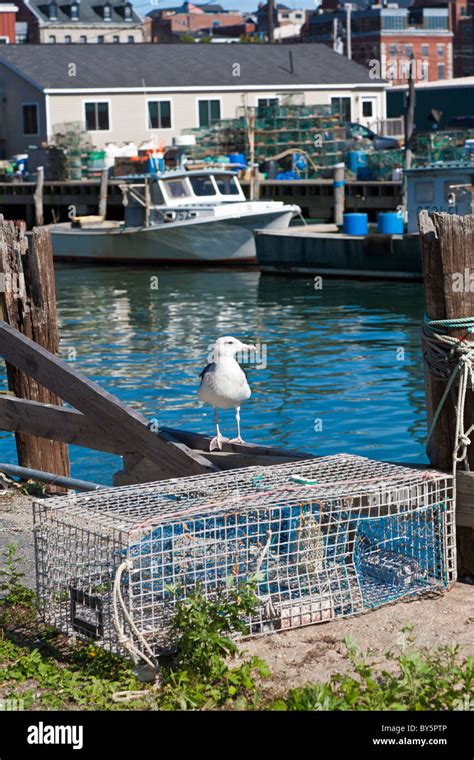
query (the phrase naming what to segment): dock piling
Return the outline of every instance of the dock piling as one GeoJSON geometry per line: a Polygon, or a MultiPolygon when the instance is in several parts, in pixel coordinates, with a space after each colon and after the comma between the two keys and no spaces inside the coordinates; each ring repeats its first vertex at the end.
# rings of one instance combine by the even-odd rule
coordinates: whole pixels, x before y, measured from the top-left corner
{"type": "MultiPolygon", "coordinates": [[[[57,320],[53,262],[50,234],[45,228],[34,228],[29,244],[23,224],[18,227],[2,218],[0,222],[0,271],[2,275],[2,290],[1,297],[4,320],[10,325],[54,354],[59,353],[59,338],[57,320]]],[[[16,442],[19,466],[50,472],[61,476],[70,477],[70,466],[67,444],[43,438],[16,432],[16,442]]],[[[59,397],[34,380],[31,376],[7,363],[8,387],[17,398],[61,406],[62,402],[59,397]]]]}
{"type": "MultiPolygon", "coordinates": [[[[474,287],[470,288],[472,256],[474,249],[474,216],[459,216],[445,213],[421,211],[419,215],[419,225],[425,288],[426,311],[430,320],[452,320],[474,317],[474,287]]],[[[460,575],[474,575],[474,440],[467,450],[469,470],[463,470],[461,463],[457,469],[457,512],[456,517],[458,537],[458,570],[460,575]]],[[[428,453],[432,465],[445,470],[451,469],[456,441],[456,416],[457,386],[455,381],[450,394],[442,407],[431,437],[428,453]]],[[[428,368],[426,359],[429,348],[425,337],[423,345],[425,389],[428,423],[430,429],[446,388],[447,380],[435,375],[428,368]]],[[[468,383],[464,413],[464,427],[466,431],[474,421],[474,393],[468,383]]],[[[449,328],[449,333],[460,340],[469,336],[469,331],[464,327],[460,329],[449,328]]]]}

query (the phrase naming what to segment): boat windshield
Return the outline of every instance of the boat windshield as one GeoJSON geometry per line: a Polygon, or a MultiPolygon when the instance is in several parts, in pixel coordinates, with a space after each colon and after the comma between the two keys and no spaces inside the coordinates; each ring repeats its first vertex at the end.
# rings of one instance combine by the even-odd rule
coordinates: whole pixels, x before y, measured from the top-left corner
{"type": "Polygon", "coordinates": [[[189,196],[189,192],[186,183],[185,179],[169,179],[164,182],[166,190],[170,197],[175,198],[183,198],[189,196]]]}
{"type": "Polygon", "coordinates": [[[240,190],[238,184],[234,176],[230,175],[215,175],[215,179],[220,193],[224,195],[240,195],[240,190]]]}
{"type": "Polygon", "coordinates": [[[192,176],[188,179],[190,179],[191,184],[194,194],[198,196],[206,196],[215,195],[216,191],[210,176],[192,176]]]}

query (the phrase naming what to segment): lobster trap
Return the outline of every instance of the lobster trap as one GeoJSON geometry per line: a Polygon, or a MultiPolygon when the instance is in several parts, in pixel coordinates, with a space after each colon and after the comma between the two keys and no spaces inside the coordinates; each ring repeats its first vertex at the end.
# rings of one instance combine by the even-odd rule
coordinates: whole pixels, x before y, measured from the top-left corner
{"type": "Polygon", "coordinates": [[[442,591],[455,577],[455,528],[452,477],[432,470],[417,470],[344,454],[267,467],[255,467],[113,489],[35,502],[34,511],[38,601],[45,620],[62,631],[92,641],[115,653],[131,652],[150,660],[173,648],[172,622],[177,602],[198,587],[205,598],[215,600],[237,585],[251,582],[257,598],[256,609],[245,621],[250,636],[259,635],[358,614],[415,595],[442,591]]]}

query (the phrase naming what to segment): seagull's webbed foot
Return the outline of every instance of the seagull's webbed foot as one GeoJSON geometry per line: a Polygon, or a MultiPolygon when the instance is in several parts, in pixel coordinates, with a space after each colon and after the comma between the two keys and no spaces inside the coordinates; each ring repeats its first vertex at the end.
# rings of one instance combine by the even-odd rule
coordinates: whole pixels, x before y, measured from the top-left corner
{"type": "Polygon", "coordinates": [[[211,441],[209,446],[209,450],[212,451],[218,449],[218,450],[222,450],[222,443],[227,441],[228,443],[229,439],[222,436],[215,436],[211,441]]]}
{"type": "Polygon", "coordinates": [[[235,438],[229,440],[229,443],[242,444],[244,444],[245,443],[241,437],[240,435],[235,438]]]}

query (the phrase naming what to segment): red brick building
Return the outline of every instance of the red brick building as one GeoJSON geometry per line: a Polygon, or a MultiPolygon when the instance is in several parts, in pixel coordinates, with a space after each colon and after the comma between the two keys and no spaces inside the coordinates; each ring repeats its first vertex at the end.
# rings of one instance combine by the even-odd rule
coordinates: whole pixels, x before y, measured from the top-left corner
{"type": "Polygon", "coordinates": [[[151,11],[147,16],[145,20],[148,41],[160,43],[176,42],[184,35],[212,35],[225,36],[227,30],[230,36],[238,36],[252,33],[255,29],[255,25],[247,24],[247,15],[237,11],[226,11],[222,6],[211,3],[196,5],[186,1],[182,6],[151,11]]]}
{"type": "MultiPolygon", "coordinates": [[[[359,63],[368,66],[374,79],[379,78],[392,79],[397,85],[407,81],[410,68],[415,79],[430,81],[451,78],[453,74],[453,32],[451,28],[451,14],[447,3],[437,5],[435,0],[431,4],[401,8],[395,5],[373,5],[368,9],[352,11],[350,21],[352,58],[359,63]]],[[[305,28],[307,40],[325,43],[348,55],[348,21],[346,9],[317,12],[311,15],[305,28]]]]}
{"type": "Polygon", "coordinates": [[[14,3],[0,2],[0,44],[14,44],[16,41],[16,16],[19,8],[14,3]]]}

